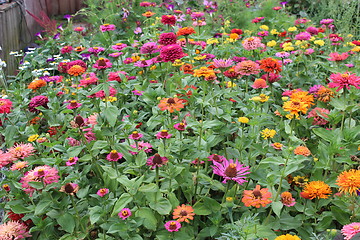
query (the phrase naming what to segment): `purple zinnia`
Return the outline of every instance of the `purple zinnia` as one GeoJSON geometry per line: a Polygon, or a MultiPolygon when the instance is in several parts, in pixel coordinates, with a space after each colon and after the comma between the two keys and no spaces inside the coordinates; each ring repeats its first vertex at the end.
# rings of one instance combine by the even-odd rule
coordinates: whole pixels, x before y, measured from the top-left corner
{"type": "Polygon", "coordinates": [[[245,179],[245,175],[250,174],[249,169],[249,167],[239,163],[237,159],[235,162],[231,159],[229,160],[223,160],[221,163],[214,161],[213,162],[215,166],[212,166],[214,174],[216,174],[223,177],[224,178],[223,183],[225,183],[229,180],[232,180],[236,182],[240,185],[247,181],[245,179]]]}
{"type": "Polygon", "coordinates": [[[28,106],[29,111],[32,112],[40,112],[36,107],[42,106],[46,108],[48,108],[47,103],[49,102],[48,97],[40,95],[32,98],[28,106]]]}

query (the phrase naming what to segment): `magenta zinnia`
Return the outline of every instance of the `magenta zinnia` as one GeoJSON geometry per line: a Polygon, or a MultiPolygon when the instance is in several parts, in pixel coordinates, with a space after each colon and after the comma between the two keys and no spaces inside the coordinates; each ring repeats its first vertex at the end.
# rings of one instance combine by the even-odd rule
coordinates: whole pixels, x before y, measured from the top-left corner
{"type": "Polygon", "coordinates": [[[346,72],[342,74],[340,73],[332,74],[330,75],[330,79],[333,81],[328,84],[328,85],[330,88],[334,88],[338,87],[336,90],[337,92],[344,88],[350,90],[350,86],[354,86],[355,88],[360,89],[360,77],[350,72],[346,72]]]}
{"type": "Polygon", "coordinates": [[[166,157],[162,157],[157,153],[153,156],[148,158],[147,161],[147,165],[151,166],[151,169],[153,169],[157,167],[160,167],[164,165],[168,162],[168,159],[166,157]]]}
{"type": "Polygon", "coordinates": [[[236,182],[241,185],[242,184],[247,181],[245,180],[246,176],[245,175],[249,174],[249,167],[239,163],[237,159],[235,162],[231,159],[230,160],[224,159],[221,163],[216,161],[212,161],[215,166],[212,166],[214,174],[216,174],[223,177],[224,178],[223,183],[225,183],[229,180],[232,180],[236,182]]]}
{"type": "Polygon", "coordinates": [[[160,51],[160,57],[163,61],[164,62],[173,62],[177,59],[179,59],[185,56],[185,54],[183,51],[182,47],[177,44],[170,44],[172,45],[167,45],[162,47],[160,51]]]}
{"type": "Polygon", "coordinates": [[[8,99],[0,99],[0,113],[10,113],[11,108],[12,106],[12,102],[8,99]]]}

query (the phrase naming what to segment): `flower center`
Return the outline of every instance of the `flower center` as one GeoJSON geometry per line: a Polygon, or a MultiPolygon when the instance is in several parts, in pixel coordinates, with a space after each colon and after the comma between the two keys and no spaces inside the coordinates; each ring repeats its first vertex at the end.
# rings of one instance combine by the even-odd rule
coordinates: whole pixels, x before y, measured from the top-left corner
{"type": "Polygon", "coordinates": [[[106,63],[104,58],[99,58],[98,63],[99,66],[106,66],[106,63]]]}
{"type": "Polygon", "coordinates": [[[174,221],[170,223],[169,229],[174,230],[178,227],[176,227],[176,222],[174,221]]]}
{"type": "Polygon", "coordinates": [[[260,191],[261,190],[256,189],[254,190],[253,191],[253,196],[258,199],[261,199],[262,195],[260,191]]]}
{"type": "Polygon", "coordinates": [[[224,172],[227,177],[232,178],[236,177],[237,175],[236,164],[232,163],[230,163],[230,165],[226,168],[225,172],[224,172]]]}
{"type": "Polygon", "coordinates": [[[163,162],[160,155],[159,154],[155,154],[153,159],[153,163],[156,164],[162,164],[163,162]]]}
{"type": "Polygon", "coordinates": [[[167,101],[168,104],[170,105],[175,104],[175,100],[173,98],[169,98],[167,101]]]}
{"type": "Polygon", "coordinates": [[[188,211],[182,210],[181,209],[180,215],[183,216],[187,216],[188,213],[186,212],[188,211]]]}
{"type": "Polygon", "coordinates": [[[74,191],[74,186],[73,188],[72,184],[68,183],[65,185],[65,192],[68,193],[73,193],[74,191]]]}
{"type": "Polygon", "coordinates": [[[123,214],[121,215],[125,217],[129,215],[127,210],[124,210],[120,213],[123,214]]]}
{"type": "Polygon", "coordinates": [[[75,158],[74,157],[70,157],[68,160],[68,162],[73,163],[75,162],[75,158]]]}

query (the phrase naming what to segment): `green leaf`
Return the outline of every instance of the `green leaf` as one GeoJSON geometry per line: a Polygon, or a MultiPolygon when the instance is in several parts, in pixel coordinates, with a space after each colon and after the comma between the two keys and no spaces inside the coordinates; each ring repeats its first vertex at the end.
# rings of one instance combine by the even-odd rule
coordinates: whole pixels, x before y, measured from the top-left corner
{"type": "Polygon", "coordinates": [[[96,141],[93,146],[92,149],[92,150],[99,149],[103,149],[108,146],[108,145],[107,141],[99,140],[100,141],[96,141]]]}
{"type": "Polygon", "coordinates": [[[201,202],[197,202],[193,207],[194,209],[194,213],[197,215],[210,215],[212,212],[212,210],[207,207],[205,203],[201,202]]]}
{"type": "Polygon", "coordinates": [[[151,184],[144,185],[139,188],[139,191],[142,192],[155,192],[159,191],[159,190],[158,186],[154,183],[149,183],[151,184]]]}
{"type": "Polygon", "coordinates": [[[280,214],[283,207],[283,204],[281,202],[277,201],[278,202],[272,202],[272,209],[276,215],[280,218],[280,214]]]}
{"type": "Polygon", "coordinates": [[[115,106],[111,106],[113,105],[109,106],[103,111],[105,112],[103,112],[110,126],[113,127],[115,124],[117,120],[117,117],[119,113],[119,109],[115,106]]]}
{"type": "Polygon", "coordinates": [[[75,226],[75,221],[74,216],[68,213],[66,213],[57,218],[58,225],[59,224],[62,228],[63,230],[69,233],[73,233],[75,226]]]}
{"type": "Polygon", "coordinates": [[[44,186],[42,182],[29,182],[28,184],[32,187],[38,189],[42,189],[44,186]]]}
{"type": "Polygon", "coordinates": [[[149,205],[152,209],[156,210],[160,215],[165,215],[169,214],[172,209],[172,206],[168,199],[164,198],[162,198],[155,202],[151,202],[149,205]]]}
{"type": "Polygon", "coordinates": [[[53,201],[45,199],[43,200],[42,200],[38,203],[36,205],[34,214],[36,215],[40,215],[45,213],[46,212],[50,210],[48,209],[47,209],[52,202],[53,201]]]}
{"type": "Polygon", "coordinates": [[[336,206],[331,206],[331,211],[336,220],[342,225],[345,225],[350,223],[350,214],[349,214],[346,212],[345,212],[340,208],[336,206]]]}
{"type": "Polygon", "coordinates": [[[126,206],[129,202],[133,201],[133,197],[129,194],[127,193],[123,193],[120,197],[115,204],[113,211],[111,215],[113,216],[119,213],[122,209],[126,207],[126,206]]]}
{"type": "Polygon", "coordinates": [[[149,208],[141,208],[136,211],[135,216],[141,218],[145,219],[144,223],[143,224],[147,229],[155,231],[158,223],[153,211],[149,208]]]}
{"type": "Polygon", "coordinates": [[[28,213],[32,211],[32,210],[29,209],[29,208],[22,206],[24,205],[19,204],[17,205],[15,205],[11,206],[11,210],[15,213],[17,214],[28,213]]]}

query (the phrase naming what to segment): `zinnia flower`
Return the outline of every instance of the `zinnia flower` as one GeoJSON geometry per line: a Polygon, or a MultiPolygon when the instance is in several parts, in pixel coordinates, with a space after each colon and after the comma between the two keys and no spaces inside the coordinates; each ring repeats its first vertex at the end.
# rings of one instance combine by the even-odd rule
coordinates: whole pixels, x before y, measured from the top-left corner
{"type": "Polygon", "coordinates": [[[109,161],[111,161],[115,162],[122,158],[123,156],[124,155],[120,153],[115,150],[113,150],[107,155],[106,159],[109,161]]]}
{"type": "Polygon", "coordinates": [[[297,155],[310,156],[311,154],[310,150],[305,146],[299,146],[294,149],[294,154],[297,155]]]}
{"type": "Polygon", "coordinates": [[[239,163],[237,159],[235,162],[231,159],[229,160],[225,159],[222,159],[224,160],[220,162],[216,161],[213,161],[214,166],[212,166],[214,174],[218,175],[223,177],[225,179],[221,182],[226,183],[228,180],[232,180],[236,182],[241,185],[245,182],[246,182],[246,175],[251,173],[249,171],[250,167],[244,165],[239,163]]]}
{"type": "Polygon", "coordinates": [[[62,192],[64,192],[68,194],[73,195],[78,192],[79,188],[78,184],[72,183],[67,183],[61,187],[59,191],[62,192]]]}
{"type": "Polygon", "coordinates": [[[25,224],[18,221],[9,221],[0,225],[0,239],[5,240],[17,240],[24,239],[31,236],[28,231],[27,228],[28,228],[25,224]]]}
{"type": "Polygon", "coordinates": [[[194,29],[191,27],[183,27],[185,28],[180,28],[177,33],[177,36],[186,36],[196,33],[194,29]]]}
{"type": "Polygon", "coordinates": [[[101,32],[114,31],[116,27],[114,26],[116,25],[110,24],[104,24],[100,26],[100,28],[101,32]]]}
{"type": "Polygon", "coordinates": [[[46,86],[46,84],[47,84],[45,80],[39,79],[33,81],[28,85],[28,89],[31,89],[35,91],[36,90],[44,86],[46,86]]]}
{"type": "Polygon", "coordinates": [[[23,159],[32,155],[35,151],[35,150],[32,144],[28,143],[27,144],[21,143],[19,144],[15,144],[13,147],[9,148],[8,153],[10,153],[11,154],[13,158],[18,159],[23,159]]]}
{"type": "Polygon", "coordinates": [[[154,168],[160,167],[164,165],[168,162],[168,159],[166,157],[162,157],[157,153],[153,156],[148,158],[147,161],[147,165],[151,166],[151,169],[156,169],[154,168]]]}
{"type": "Polygon", "coordinates": [[[164,129],[162,130],[156,134],[156,138],[159,139],[167,139],[171,137],[172,135],[171,133],[170,135],[166,129],[164,129]]]}
{"type": "Polygon", "coordinates": [[[289,192],[285,192],[281,193],[281,201],[283,204],[284,205],[288,207],[294,206],[296,203],[295,199],[293,198],[291,193],[289,192]]]}
{"type": "Polygon", "coordinates": [[[268,190],[268,188],[262,188],[262,190],[260,185],[256,185],[256,188],[253,190],[244,190],[242,201],[245,205],[247,207],[253,206],[257,208],[264,207],[273,201],[269,199],[272,197],[271,191],[270,193],[268,190]]]}
{"type": "Polygon", "coordinates": [[[343,171],[337,178],[336,183],[339,187],[340,185],[340,189],[339,189],[341,193],[348,193],[352,195],[356,195],[358,193],[356,192],[360,190],[360,170],[356,169],[351,169],[347,171],[343,171]]]}
{"type": "Polygon", "coordinates": [[[341,229],[341,233],[345,236],[345,240],[351,240],[356,234],[360,232],[360,222],[355,222],[353,223],[342,226],[344,227],[341,229]]]}
{"type": "Polygon", "coordinates": [[[29,104],[28,107],[29,111],[32,112],[40,112],[40,110],[36,109],[36,107],[43,106],[44,108],[48,108],[47,104],[49,101],[47,97],[46,96],[38,95],[40,96],[36,96],[31,99],[29,104]]]}
{"type": "Polygon", "coordinates": [[[345,52],[341,54],[340,54],[337,52],[332,52],[334,53],[330,53],[329,56],[330,58],[327,59],[330,61],[341,61],[346,60],[349,56],[349,54],[345,52]]]}
{"type": "Polygon", "coordinates": [[[104,197],[105,195],[109,193],[109,189],[105,188],[102,188],[97,191],[97,195],[101,196],[99,197],[104,197]]]}
{"type": "Polygon", "coordinates": [[[165,25],[175,25],[176,21],[176,17],[173,15],[162,15],[161,22],[162,23],[165,25]]]}
{"type": "Polygon", "coordinates": [[[213,59],[213,65],[217,68],[225,68],[229,67],[234,63],[232,59],[215,59],[217,58],[213,59]]]}
{"type": "Polygon", "coordinates": [[[158,46],[156,42],[148,42],[144,44],[140,49],[140,53],[143,54],[152,54],[158,52],[159,52],[159,44],[158,46]]]}
{"type": "Polygon", "coordinates": [[[128,208],[123,208],[118,214],[119,217],[123,220],[124,220],[131,216],[132,214],[131,210],[128,208]]]}
{"type": "Polygon", "coordinates": [[[250,50],[254,50],[260,48],[265,48],[265,45],[261,42],[261,38],[259,37],[249,37],[251,38],[247,38],[242,41],[242,45],[246,51],[247,50],[250,51],[250,50]]]}
{"type": "Polygon", "coordinates": [[[133,131],[132,134],[129,135],[129,139],[138,140],[142,138],[143,136],[144,135],[136,131],[133,131]]]}
{"type": "Polygon", "coordinates": [[[167,110],[171,113],[173,113],[176,109],[176,111],[180,111],[184,106],[183,101],[180,100],[182,99],[176,98],[163,98],[158,105],[158,106],[162,112],[163,111],[167,110]]]}
{"type": "Polygon", "coordinates": [[[269,129],[267,128],[263,130],[262,129],[261,134],[264,139],[273,138],[276,134],[276,130],[272,129],[269,129]]]}
{"type": "Polygon", "coordinates": [[[179,131],[184,131],[186,128],[186,124],[181,122],[182,123],[178,123],[173,126],[173,127],[179,131]]]}
{"type": "Polygon", "coordinates": [[[76,164],[79,159],[78,157],[72,157],[68,158],[68,159],[66,163],[66,166],[70,166],[76,164]]]}
{"type": "Polygon", "coordinates": [[[0,113],[10,113],[10,111],[12,107],[12,102],[8,99],[4,99],[0,98],[0,113]]]}
{"type": "Polygon", "coordinates": [[[66,106],[66,108],[71,109],[75,109],[80,107],[81,105],[82,107],[82,104],[77,102],[76,100],[71,100],[69,105],[66,106]]]}
{"type": "Polygon", "coordinates": [[[314,118],[312,124],[313,125],[326,125],[328,122],[328,115],[326,115],[330,113],[330,111],[328,109],[316,107],[317,108],[315,108],[309,112],[307,117],[309,118],[313,117],[314,118]]]}
{"type": "Polygon", "coordinates": [[[181,223],[177,221],[172,220],[167,222],[166,222],[164,226],[165,226],[166,229],[170,232],[175,232],[179,231],[179,230],[181,227],[181,223]]]}
{"type": "Polygon", "coordinates": [[[328,86],[331,88],[339,87],[336,90],[337,92],[344,88],[350,90],[350,86],[354,86],[355,88],[360,89],[360,77],[355,75],[350,72],[346,72],[342,74],[340,73],[332,74],[330,75],[330,79],[333,81],[328,84],[328,86]]]}
{"type": "Polygon", "coordinates": [[[257,74],[260,72],[260,68],[259,64],[253,61],[249,60],[245,60],[245,61],[240,62],[234,67],[234,71],[239,74],[242,75],[246,75],[257,74]]]}
{"type": "Polygon", "coordinates": [[[177,38],[177,37],[174,32],[171,32],[167,33],[161,33],[159,37],[158,43],[164,45],[169,45],[176,44],[177,38]]]}
{"type": "Polygon", "coordinates": [[[317,199],[323,198],[325,199],[329,197],[329,194],[333,193],[332,192],[329,185],[322,181],[312,181],[308,183],[307,183],[304,188],[302,194],[307,197],[306,198],[310,199],[319,198],[317,199]]]}
{"type": "Polygon", "coordinates": [[[220,163],[224,161],[225,160],[227,160],[224,156],[216,154],[213,154],[207,157],[209,161],[217,162],[220,163]]]}
{"type": "Polygon", "coordinates": [[[26,193],[32,195],[32,194],[36,189],[29,185],[29,182],[42,182],[44,186],[45,188],[45,186],[58,181],[60,177],[58,173],[57,169],[51,167],[46,165],[42,166],[39,166],[32,170],[25,173],[24,177],[21,178],[20,183],[22,183],[22,187],[26,193]]]}
{"type": "Polygon", "coordinates": [[[26,167],[28,167],[27,163],[28,165],[28,162],[26,161],[18,161],[20,162],[13,163],[13,164],[10,169],[10,170],[14,171],[16,170],[20,170],[26,167]]]}
{"type": "Polygon", "coordinates": [[[108,68],[111,68],[112,66],[112,64],[109,59],[105,58],[99,58],[93,66],[93,68],[99,69],[100,70],[108,68]]]}
{"type": "Polygon", "coordinates": [[[72,76],[78,76],[84,73],[86,70],[85,68],[79,65],[74,65],[70,67],[69,67],[67,71],[68,74],[72,76]]]}
{"type": "Polygon", "coordinates": [[[259,61],[260,63],[260,69],[264,70],[266,72],[272,72],[277,73],[282,71],[281,66],[282,68],[281,62],[277,60],[272,58],[266,58],[259,61]]]}
{"type": "Polygon", "coordinates": [[[301,240],[298,236],[294,235],[287,234],[285,235],[281,235],[275,238],[274,240],[301,240]]]}
{"type": "Polygon", "coordinates": [[[180,206],[179,206],[175,209],[174,210],[173,215],[173,219],[179,222],[185,222],[189,223],[189,220],[193,220],[195,215],[194,210],[191,206],[183,204],[180,206]]]}
{"type": "Polygon", "coordinates": [[[180,59],[186,55],[183,51],[182,47],[177,44],[170,44],[172,45],[167,45],[162,47],[160,51],[160,57],[163,61],[164,62],[173,62],[177,59],[180,59]]]}
{"type": "Polygon", "coordinates": [[[253,84],[252,87],[255,89],[260,89],[258,88],[262,89],[267,88],[269,87],[264,79],[260,78],[258,79],[256,79],[253,84]]]}

